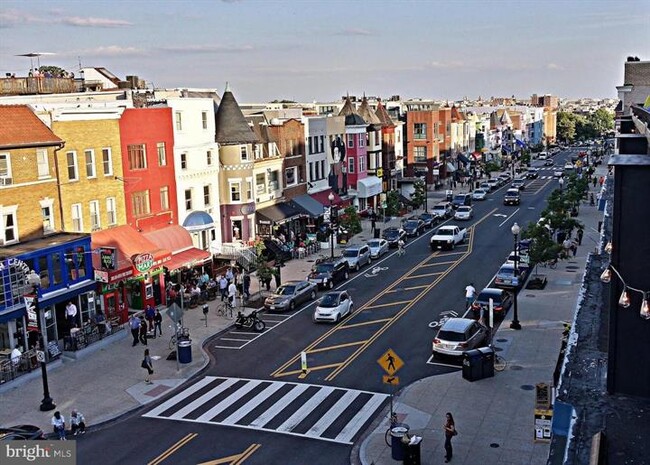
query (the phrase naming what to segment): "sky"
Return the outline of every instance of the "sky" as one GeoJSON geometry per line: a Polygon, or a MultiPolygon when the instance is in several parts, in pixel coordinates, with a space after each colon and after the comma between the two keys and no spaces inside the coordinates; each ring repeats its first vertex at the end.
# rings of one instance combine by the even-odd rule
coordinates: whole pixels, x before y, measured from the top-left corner
{"type": "Polygon", "coordinates": [[[156,1],[144,0],[22,1],[2,0],[0,7],[0,76],[10,73],[25,77],[30,67],[30,58],[14,56],[30,52],[55,53],[40,58],[41,65],[55,65],[76,73],[82,67],[104,67],[122,79],[127,75],[136,75],[154,87],[212,88],[222,93],[227,82],[239,102],[264,102],[280,99],[300,101],[334,101],[347,94],[387,97],[449,99],[508,96],[528,99],[533,93],[557,95],[562,98],[616,98],[615,86],[623,84],[623,64],[629,54],[650,61],[650,1],[644,0],[439,0],[344,0],[178,0],[156,1]]]}

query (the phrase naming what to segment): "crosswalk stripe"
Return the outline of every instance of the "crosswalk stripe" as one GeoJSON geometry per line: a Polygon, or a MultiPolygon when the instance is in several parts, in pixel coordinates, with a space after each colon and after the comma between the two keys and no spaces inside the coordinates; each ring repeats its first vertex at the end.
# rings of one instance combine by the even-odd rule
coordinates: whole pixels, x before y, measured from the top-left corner
{"type": "Polygon", "coordinates": [[[149,417],[154,417],[158,415],[179,402],[188,397],[205,386],[216,379],[212,377],[206,377],[201,380],[193,385],[182,391],[177,395],[164,402],[144,415],[144,416],[149,417]]]}
{"type": "Polygon", "coordinates": [[[321,418],[321,419],[312,426],[305,434],[307,436],[320,436],[349,406],[360,394],[358,391],[347,391],[321,418]]]}
{"type": "Polygon", "coordinates": [[[364,406],[344,427],[336,437],[335,441],[347,443],[351,442],[353,438],[366,421],[371,417],[384,401],[386,397],[381,397],[375,394],[364,406]]]}
{"type": "Polygon", "coordinates": [[[169,417],[173,419],[178,419],[183,417],[199,407],[206,402],[215,397],[222,392],[235,383],[238,380],[230,378],[231,379],[227,379],[216,387],[179,410],[172,415],[169,417]]]}
{"type": "Polygon", "coordinates": [[[259,385],[262,381],[250,381],[245,385],[217,404],[206,412],[199,416],[196,420],[199,421],[208,421],[215,417],[219,413],[227,408],[249,392],[259,385]]]}
{"type": "Polygon", "coordinates": [[[278,431],[287,432],[293,430],[300,422],[310,412],[330,395],[335,389],[330,387],[325,387],[320,390],[287,419],[283,424],[276,428],[278,431]]]}
{"type": "Polygon", "coordinates": [[[222,421],[222,424],[231,425],[236,423],[249,413],[253,408],[269,397],[283,386],[285,383],[277,382],[272,382],[272,383],[236,411],[234,412],[228,417],[222,421]]]}
{"type": "Polygon", "coordinates": [[[298,384],[269,409],[263,413],[250,423],[251,426],[262,427],[267,423],[308,388],[309,386],[305,384],[298,384]]]}

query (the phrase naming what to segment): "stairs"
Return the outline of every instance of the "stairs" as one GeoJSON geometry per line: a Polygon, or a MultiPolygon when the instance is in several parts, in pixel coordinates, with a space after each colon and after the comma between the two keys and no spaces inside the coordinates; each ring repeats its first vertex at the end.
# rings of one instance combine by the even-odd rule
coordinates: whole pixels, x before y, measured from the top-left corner
{"type": "Polygon", "coordinates": [[[235,260],[237,264],[248,272],[255,270],[256,260],[256,256],[255,249],[250,246],[243,246],[239,244],[231,244],[225,243],[221,245],[219,256],[226,259],[235,260]]]}

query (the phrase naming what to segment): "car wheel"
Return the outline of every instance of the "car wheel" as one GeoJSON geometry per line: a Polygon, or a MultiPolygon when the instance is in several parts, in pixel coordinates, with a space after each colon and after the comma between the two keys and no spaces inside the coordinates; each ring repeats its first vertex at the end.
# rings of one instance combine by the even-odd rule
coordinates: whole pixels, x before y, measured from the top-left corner
{"type": "Polygon", "coordinates": [[[295,310],[295,302],[293,301],[291,301],[289,305],[289,310],[291,311],[295,310]]]}
{"type": "Polygon", "coordinates": [[[316,297],[316,291],[314,290],[312,290],[310,294],[310,300],[314,300],[316,297]]]}
{"type": "Polygon", "coordinates": [[[346,281],[349,277],[349,272],[346,270],[344,273],[344,278],[346,281]]]}
{"type": "Polygon", "coordinates": [[[359,272],[358,271],[360,270],[360,266],[358,262],[355,266],[355,271],[359,272]]]}
{"type": "Polygon", "coordinates": [[[369,267],[372,263],[372,258],[369,258],[368,261],[368,262],[369,267]]]}
{"type": "Polygon", "coordinates": [[[338,313],[335,320],[335,323],[339,323],[341,319],[341,317],[340,313],[338,313]]]}
{"type": "Polygon", "coordinates": [[[452,250],[456,249],[455,248],[455,244],[456,245],[454,241],[452,241],[450,248],[452,250]]]}
{"type": "Polygon", "coordinates": [[[354,306],[353,308],[353,304],[350,304],[349,308],[348,306],[348,315],[349,315],[353,312],[354,306]]]}

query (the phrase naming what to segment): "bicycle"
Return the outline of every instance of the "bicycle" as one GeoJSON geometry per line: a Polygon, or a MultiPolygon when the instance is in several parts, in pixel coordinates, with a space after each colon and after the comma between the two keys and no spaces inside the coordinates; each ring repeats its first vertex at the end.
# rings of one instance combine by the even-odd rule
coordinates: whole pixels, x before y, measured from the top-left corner
{"type": "Polygon", "coordinates": [[[225,301],[218,306],[216,311],[218,316],[221,316],[227,319],[232,319],[234,316],[233,311],[234,309],[229,301],[225,301]]]}
{"type": "Polygon", "coordinates": [[[176,331],[172,335],[170,339],[169,346],[170,351],[175,348],[177,344],[180,340],[189,340],[189,328],[177,326],[176,331]]]}
{"type": "Polygon", "coordinates": [[[545,262],[541,262],[539,265],[546,268],[547,267],[551,269],[557,269],[558,259],[556,258],[545,262]]]}
{"type": "Polygon", "coordinates": [[[507,365],[507,360],[495,351],[494,354],[494,367],[495,371],[500,372],[504,371],[506,369],[507,365]]]}
{"type": "Polygon", "coordinates": [[[390,422],[389,426],[385,433],[385,441],[388,446],[391,446],[391,442],[390,440],[392,429],[399,425],[398,418],[397,420],[397,415],[394,411],[390,416],[389,420],[390,422]]]}

